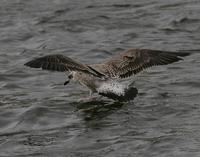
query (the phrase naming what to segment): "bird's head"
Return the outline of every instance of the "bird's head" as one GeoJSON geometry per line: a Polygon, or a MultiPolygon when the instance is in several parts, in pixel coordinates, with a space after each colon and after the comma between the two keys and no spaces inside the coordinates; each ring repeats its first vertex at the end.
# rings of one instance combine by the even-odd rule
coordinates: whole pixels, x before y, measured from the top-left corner
{"type": "Polygon", "coordinates": [[[64,85],[67,85],[71,80],[72,78],[73,80],[73,73],[70,73],[68,76],[68,80],[64,82],[64,85]]]}

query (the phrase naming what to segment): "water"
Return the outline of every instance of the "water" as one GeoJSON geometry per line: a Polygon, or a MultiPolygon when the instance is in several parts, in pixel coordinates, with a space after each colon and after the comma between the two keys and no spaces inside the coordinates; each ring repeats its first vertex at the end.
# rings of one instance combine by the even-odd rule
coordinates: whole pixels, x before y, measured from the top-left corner
{"type": "Polygon", "coordinates": [[[152,0],[147,1],[143,0],[127,1],[113,0],[107,1],[87,0],[83,1],[77,0],[70,1],[62,0],[36,0],[32,1],[22,0],[0,0],[0,7],[0,127],[0,156],[4,157],[23,156],[94,157],[130,157],[134,156],[141,157],[145,156],[164,157],[172,156],[177,157],[200,157],[200,82],[200,74],[199,70],[200,64],[200,51],[193,51],[191,56],[186,57],[184,61],[165,66],[152,68],[128,80],[135,80],[135,85],[140,92],[133,102],[125,103],[119,103],[104,99],[98,102],[78,103],[76,100],[89,94],[85,88],[75,84],[63,85],[66,79],[66,75],[62,73],[51,72],[27,68],[22,65],[35,57],[57,53],[76,58],[86,63],[96,63],[125,49],[132,48],[146,48],[175,51],[189,49],[200,49],[200,2],[196,0],[170,0],[166,1],[152,0]]]}

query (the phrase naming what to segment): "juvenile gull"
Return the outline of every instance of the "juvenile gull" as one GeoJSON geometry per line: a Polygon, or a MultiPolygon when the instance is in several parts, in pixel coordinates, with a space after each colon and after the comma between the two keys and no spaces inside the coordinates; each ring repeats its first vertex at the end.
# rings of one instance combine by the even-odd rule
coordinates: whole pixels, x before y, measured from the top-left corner
{"type": "Polygon", "coordinates": [[[90,97],[94,92],[99,94],[115,100],[122,101],[128,101],[133,99],[137,94],[137,89],[130,86],[126,86],[119,82],[119,78],[120,79],[126,78],[138,73],[144,69],[154,66],[160,65],[164,65],[168,64],[182,60],[182,57],[189,55],[189,53],[177,52],[172,52],[156,50],[142,49],[130,49],[117,55],[101,63],[97,64],[83,64],[68,57],[61,55],[55,54],[57,55],[48,55],[43,57],[37,58],[26,63],[24,65],[34,68],[41,68],[47,70],[65,72],[70,72],[68,76],[68,80],[63,85],[69,84],[70,80],[78,81],[82,85],[87,87],[90,91],[90,97]]]}

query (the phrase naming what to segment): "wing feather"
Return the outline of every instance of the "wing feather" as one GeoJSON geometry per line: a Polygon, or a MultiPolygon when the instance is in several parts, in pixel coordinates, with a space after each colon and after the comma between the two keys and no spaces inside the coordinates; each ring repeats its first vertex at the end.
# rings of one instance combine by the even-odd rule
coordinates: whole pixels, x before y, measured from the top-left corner
{"type": "Polygon", "coordinates": [[[61,72],[70,71],[78,71],[94,75],[94,76],[101,77],[104,75],[100,73],[91,67],[85,64],[83,64],[72,59],[68,57],[61,55],[48,55],[46,56],[37,58],[30,61],[24,64],[25,65],[32,68],[41,68],[45,70],[57,71],[61,72]]]}
{"type": "Polygon", "coordinates": [[[110,77],[115,78],[117,77],[120,78],[130,77],[131,75],[136,74],[147,68],[154,66],[160,65],[164,65],[176,62],[183,59],[180,57],[183,57],[189,55],[189,53],[161,51],[159,50],[139,49],[130,49],[126,51],[116,56],[115,56],[108,60],[100,64],[96,64],[92,65],[92,67],[104,74],[110,77]]]}

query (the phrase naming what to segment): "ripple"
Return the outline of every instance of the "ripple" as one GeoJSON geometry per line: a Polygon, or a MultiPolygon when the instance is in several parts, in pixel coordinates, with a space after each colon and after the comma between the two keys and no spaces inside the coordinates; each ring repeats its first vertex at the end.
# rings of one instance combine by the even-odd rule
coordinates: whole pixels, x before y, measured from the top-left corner
{"type": "Polygon", "coordinates": [[[185,17],[180,17],[182,18],[172,20],[171,23],[173,25],[177,25],[186,24],[189,23],[187,24],[198,23],[200,20],[200,19],[196,19],[185,17]]]}
{"type": "Polygon", "coordinates": [[[13,2],[15,1],[0,1],[0,14],[1,18],[0,29],[0,117],[0,156],[92,156],[156,156],[199,156],[200,135],[199,130],[200,109],[199,104],[200,100],[199,91],[200,87],[199,78],[199,44],[200,36],[199,2],[194,0],[159,1],[151,0],[145,2],[141,1],[97,1],[85,0],[83,4],[78,1],[65,1],[61,0],[51,1],[47,0],[41,1],[37,0],[33,1],[22,0],[13,2]],[[70,84],[65,88],[63,84],[66,74],[53,73],[24,67],[25,62],[35,57],[58,53],[77,58],[88,63],[96,63],[123,51],[129,48],[148,48],[164,50],[184,50],[193,53],[180,62],[158,68],[154,67],[148,71],[132,77],[125,81],[134,81],[134,85],[138,88],[139,94],[133,102],[120,103],[104,98],[97,101],[90,101],[80,102],[76,99],[88,96],[88,91],[77,84],[70,84]]]}
{"type": "Polygon", "coordinates": [[[176,3],[166,4],[159,6],[160,9],[173,9],[177,8],[181,6],[184,6],[191,3],[188,2],[174,2],[176,3]]]}

